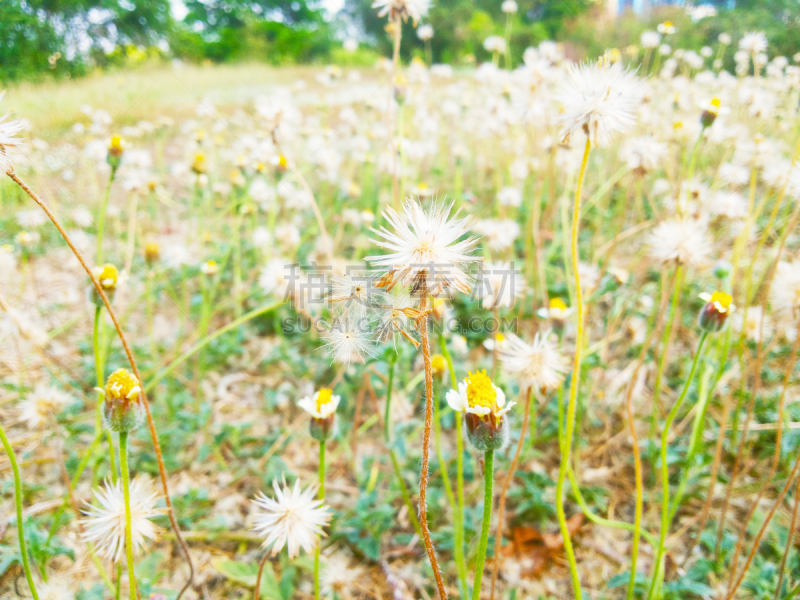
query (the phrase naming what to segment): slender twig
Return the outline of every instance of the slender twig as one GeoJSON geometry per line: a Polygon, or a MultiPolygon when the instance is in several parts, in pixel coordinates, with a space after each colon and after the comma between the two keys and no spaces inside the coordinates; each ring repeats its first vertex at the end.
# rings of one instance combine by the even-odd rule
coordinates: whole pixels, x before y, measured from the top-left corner
{"type": "MultiPolygon", "coordinates": [[[[11,170],[6,174],[37,204],[42,208],[72,251],[89,277],[107,309],[112,320],[134,374],[138,380],[142,381],[133,353],[113,308],[105,292],[81,253],[75,246],[71,239],[47,204],[11,170]]],[[[146,411],[148,425],[153,443],[171,526],[184,553],[189,567],[190,573],[186,583],[179,593],[176,600],[179,600],[192,583],[194,574],[194,567],[187,544],[181,535],[175,516],[169,492],[166,470],[155,424],[150,407],[143,389],[141,399],[146,411]]]]}
{"type": "MultiPolygon", "coordinates": [[[[464,508],[465,504],[463,468],[463,415],[462,411],[455,411],[456,421],[456,463],[457,472],[456,491],[458,506],[455,514],[454,531],[454,558],[461,588],[462,597],[466,598],[468,594],[467,579],[467,569],[464,551],[464,508]]],[[[457,388],[457,379],[453,363],[444,334],[440,335],[440,348],[447,363],[451,386],[455,389],[457,388]]]]}
{"type": "Polygon", "coordinates": [[[739,575],[732,586],[728,590],[725,600],[729,600],[734,597],[759,549],[763,536],[779,506],[783,503],[784,498],[795,481],[800,464],[800,453],[797,458],[784,487],[767,515],[753,543],[751,550],[739,575]]]}
{"type": "Polygon", "coordinates": [[[264,567],[270,556],[270,552],[266,551],[261,561],[260,561],[255,584],[253,600],[259,600],[259,596],[261,583],[264,567]]]}
{"type": "Polygon", "coordinates": [[[792,549],[795,536],[795,531],[798,515],[798,509],[800,509],[800,481],[795,488],[795,498],[791,521],[788,531],[786,545],[781,561],[779,572],[779,576],[774,599],[779,600],[784,577],[786,565],[792,549]]]}
{"type": "Polygon", "coordinates": [[[439,567],[429,529],[427,514],[427,493],[428,471],[433,413],[433,378],[428,327],[427,303],[428,299],[428,288],[426,279],[421,279],[419,309],[421,315],[418,326],[421,334],[421,346],[423,354],[426,389],[426,401],[419,494],[419,517],[423,540],[436,582],[440,600],[446,600],[447,596],[442,575],[439,567]]]}

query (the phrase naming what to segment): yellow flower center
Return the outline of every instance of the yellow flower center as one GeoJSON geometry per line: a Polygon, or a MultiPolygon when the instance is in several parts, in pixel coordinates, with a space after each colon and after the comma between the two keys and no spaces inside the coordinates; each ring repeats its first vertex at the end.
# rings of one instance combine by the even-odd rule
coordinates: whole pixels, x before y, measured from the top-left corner
{"type": "Polygon", "coordinates": [[[431,363],[432,369],[434,373],[443,373],[446,367],[446,362],[444,356],[440,354],[434,354],[431,358],[431,363]]]}
{"type": "Polygon", "coordinates": [[[106,394],[111,397],[117,399],[137,400],[141,391],[139,386],[139,382],[137,378],[129,373],[126,369],[121,368],[110,375],[107,380],[106,387],[106,394]]]}
{"type": "Polygon", "coordinates": [[[482,406],[490,409],[492,413],[496,413],[497,409],[496,400],[497,396],[497,392],[488,376],[487,376],[485,370],[474,373],[468,372],[467,383],[467,399],[470,407],[482,406]]]}
{"type": "Polygon", "coordinates": [[[505,338],[504,334],[500,332],[498,332],[495,337],[497,343],[502,342],[505,338]]]}
{"type": "Polygon", "coordinates": [[[111,290],[115,289],[118,281],[118,269],[112,264],[108,263],[100,267],[95,267],[95,274],[99,282],[104,289],[105,290],[111,290]]]}
{"type": "Polygon", "coordinates": [[[279,163],[278,163],[280,168],[285,169],[288,167],[288,162],[285,156],[281,154],[279,157],[279,163]]]}
{"type": "Polygon", "coordinates": [[[320,389],[316,399],[316,406],[317,412],[321,412],[323,406],[331,402],[332,400],[332,389],[327,388],[320,389]]]}
{"type": "Polygon", "coordinates": [[[562,311],[566,310],[567,306],[560,298],[557,297],[550,299],[549,306],[550,310],[562,311]]]}
{"type": "Polygon", "coordinates": [[[718,303],[721,308],[725,310],[729,310],[732,300],[732,296],[724,292],[718,291],[714,291],[711,297],[710,301],[713,305],[718,303]]]}
{"type": "Polygon", "coordinates": [[[666,21],[663,23],[664,27],[669,28],[673,27],[673,23],[670,21],[666,21]]]}
{"type": "Polygon", "coordinates": [[[683,123],[680,121],[677,121],[673,122],[673,129],[675,130],[679,130],[683,128],[683,123]]]}
{"type": "Polygon", "coordinates": [[[122,139],[120,135],[112,136],[111,141],[109,147],[110,150],[118,151],[122,149],[122,139]]]}

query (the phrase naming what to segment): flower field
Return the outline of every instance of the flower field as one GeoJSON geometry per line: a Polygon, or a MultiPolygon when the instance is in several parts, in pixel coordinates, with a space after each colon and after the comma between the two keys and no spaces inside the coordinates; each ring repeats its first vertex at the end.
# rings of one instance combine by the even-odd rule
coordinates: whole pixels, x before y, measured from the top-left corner
{"type": "MultiPolygon", "coordinates": [[[[526,50],[524,64],[509,70],[505,38],[486,39],[495,60],[467,69],[390,58],[373,68],[164,67],[160,72],[100,75],[83,81],[8,89],[0,106],[0,197],[0,597],[57,600],[225,598],[562,599],[793,598],[799,590],[800,404],[800,324],[800,57],[775,56],[757,31],[698,53],[668,47],[671,23],[641,37],[642,45],[578,63],[551,41],[526,50]],[[719,69],[724,53],[736,53],[736,73],[719,69]]],[[[398,49],[401,20],[417,21],[416,2],[378,2],[398,49]]]]}

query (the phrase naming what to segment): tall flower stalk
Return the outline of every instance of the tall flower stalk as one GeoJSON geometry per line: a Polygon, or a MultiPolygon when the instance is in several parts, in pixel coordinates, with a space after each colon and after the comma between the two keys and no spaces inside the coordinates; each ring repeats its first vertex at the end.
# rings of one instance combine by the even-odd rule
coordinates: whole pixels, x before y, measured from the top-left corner
{"type": "Polygon", "coordinates": [[[389,269],[375,282],[375,286],[389,291],[397,285],[410,286],[410,295],[418,299],[418,308],[406,308],[403,314],[413,319],[420,334],[425,376],[425,413],[420,480],[419,515],[423,541],[435,577],[440,598],[444,600],[447,596],[430,533],[427,515],[427,493],[430,447],[434,408],[433,373],[428,321],[429,310],[429,297],[439,297],[448,287],[465,293],[470,291],[472,282],[462,266],[478,260],[472,253],[476,243],[475,237],[462,238],[473,222],[469,218],[457,219],[451,217],[452,203],[433,205],[426,211],[415,201],[407,200],[402,214],[389,207],[383,215],[395,231],[382,227],[372,231],[381,239],[375,240],[378,246],[392,250],[390,254],[370,256],[366,260],[376,266],[389,269]]]}
{"type": "Polygon", "coordinates": [[[9,459],[12,469],[14,481],[14,493],[18,538],[23,569],[30,592],[34,600],[40,600],[33,580],[29,557],[24,532],[22,502],[22,483],[19,468],[14,451],[1,424],[0,426],[0,440],[9,459]]]}
{"type": "Polygon", "coordinates": [[[556,484],[556,510],[560,529],[564,542],[565,552],[568,560],[574,595],[578,600],[582,597],[577,565],[564,509],[564,490],[574,431],[577,400],[580,382],[580,373],[584,340],[584,308],[579,269],[578,238],[582,189],[591,148],[591,138],[587,136],[580,170],[579,172],[573,209],[571,236],[570,240],[572,267],[575,286],[575,303],[577,324],[575,342],[575,351],[573,359],[568,403],[566,409],[566,423],[559,422],[559,427],[564,427],[564,443],[561,453],[558,477],[556,484]]]}
{"type": "MultiPolygon", "coordinates": [[[[17,176],[12,167],[5,172],[46,214],[92,281],[93,286],[108,311],[135,377],[141,381],[137,365],[132,351],[115,312],[105,291],[96,276],[59,221],[46,203],[23,181],[17,176]]],[[[194,567],[188,547],[180,532],[175,516],[169,492],[165,465],[153,417],[143,390],[142,395],[142,403],[145,408],[148,426],[153,443],[169,518],[174,533],[181,546],[189,567],[189,575],[186,582],[176,598],[179,600],[192,583],[194,575],[194,567]]]]}
{"type": "Polygon", "coordinates": [[[128,461],[128,433],[120,430],[119,437],[120,467],[124,498],[126,518],[125,523],[125,549],[131,600],[137,598],[137,590],[135,574],[131,519],[130,484],[128,461]]]}

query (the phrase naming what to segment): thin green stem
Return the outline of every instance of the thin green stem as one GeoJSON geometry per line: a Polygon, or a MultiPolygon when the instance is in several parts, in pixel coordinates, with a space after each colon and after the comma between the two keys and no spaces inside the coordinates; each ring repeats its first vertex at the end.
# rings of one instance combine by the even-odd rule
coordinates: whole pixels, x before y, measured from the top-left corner
{"type": "Polygon", "coordinates": [[[699,362],[703,346],[708,334],[705,330],[700,337],[691,368],[681,393],[668,415],[663,427],[661,437],[660,464],[662,491],[661,525],[652,579],[647,598],[651,600],[663,581],[664,573],[663,561],[665,550],[665,544],[670,522],[669,499],[669,470],[667,461],[668,439],[670,428],[678,413],[688,392],[699,362]]]}
{"type": "Polygon", "coordinates": [[[102,204],[98,217],[96,264],[100,266],[103,262],[103,245],[106,213],[110,195],[111,188],[116,174],[116,169],[112,167],[109,179],[106,187],[102,204]]]}
{"type": "Polygon", "coordinates": [[[669,315],[662,336],[660,344],[661,348],[661,354],[658,365],[654,387],[652,403],[652,410],[649,437],[650,441],[655,438],[657,424],[660,413],[660,400],[661,383],[667,360],[669,342],[673,325],[677,314],[677,306],[679,301],[682,288],[683,272],[683,268],[679,263],[676,267],[674,288],[669,310],[669,315]]]}
{"type": "Polygon", "coordinates": [[[416,533],[421,537],[421,528],[413,506],[410,494],[403,478],[401,468],[395,451],[391,444],[390,410],[394,379],[394,374],[396,359],[394,356],[388,362],[388,379],[386,397],[385,418],[384,429],[385,443],[389,451],[390,457],[403,500],[408,510],[409,518],[413,526],[416,533]]]}
{"type": "MultiPolygon", "coordinates": [[[[96,371],[96,387],[102,390],[104,386],[104,359],[100,347],[100,341],[103,323],[100,317],[102,310],[102,306],[96,306],[93,325],[93,348],[96,371]]],[[[115,454],[114,446],[112,436],[110,430],[105,432],[108,441],[109,455],[109,463],[112,483],[116,483],[117,477],[115,454]]],[[[96,434],[101,434],[103,430],[102,423],[102,411],[104,394],[98,390],[97,395],[96,423],[95,428],[96,434]]]]}
{"type": "Polygon", "coordinates": [[[15,454],[12,447],[7,438],[1,424],[0,426],[0,440],[8,456],[12,468],[14,480],[14,491],[17,523],[17,527],[21,559],[22,557],[23,568],[30,591],[34,600],[38,600],[38,595],[33,580],[24,533],[22,503],[22,484],[18,465],[15,454]]]}
{"type": "MultiPolygon", "coordinates": [[[[572,488],[572,492],[584,514],[590,521],[598,525],[619,529],[632,532],[636,530],[635,524],[604,518],[599,516],[592,512],[581,492],[573,470],[570,464],[567,472],[572,488]]],[[[656,538],[646,530],[640,530],[640,534],[654,547],[656,546],[656,538]]]]}
{"type": "Polygon", "coordinates": [[[578,178],[573,209],[571,235],[571,258],[575,289],[575,303],[577,320],[575,348],[563,443],[561,450],[559,470],[556,486],[556,510],[565,551],[568,560],[574,596],[577,600],[581,600],[582,595],[579,575],[564,508],[564,490],[574,431],[579,385],[584,333],[584,310],[579,269],[578,235],[580,219],[581,198],[586,170],[591,148],[591,138],[587,136],[582,162],[578,178]]]}
{"type": "Polygon", "coordinates": [[[189,358],[216,338],[241,325],[249,320],[280,307],[286,302],[281,301],[275,303],[259,307],[245,314],[203,338],[162,369],[148,381],[144,388],[145,393],[149,393],[156,384],[169,375],[189,358]]]}
{"type": "Polygon", "coordinates": [[[130,590],[130,600],[137,600],[136,582],[134,568],[130,499],[130,482],[128,466],[128,453],[127,449],[128,433],[121,430],[119,434],[120,468],[122,482],[124,499],[126,520],[125,525],[125,535],[126,557],[127,566],[130,590]]]}
{"type": "MultiPolygon", "coordinates": [[[[319,489],[318,496],[319,500],[324,501],[325,497],[325,451],[326,445],[324,440],[321,440],[319,446],[319,489]]],[[[320,580],[319,576],[320,570],[320,542],[318,541],[315,548],[314,559],[314,596],[315,600],[319,600],[320,596],[320,580]]]]}
{"type": "Polygon", "coordinates": [[[474,582],[472,596],[472,600],[480,600],[481,583],[486,555],[491,518],[492,505],[493,501],[493,461],[494,451],[490,449],[485,454],[484,477],[484,496],[483,517],[476,562],[474,582]]]}

